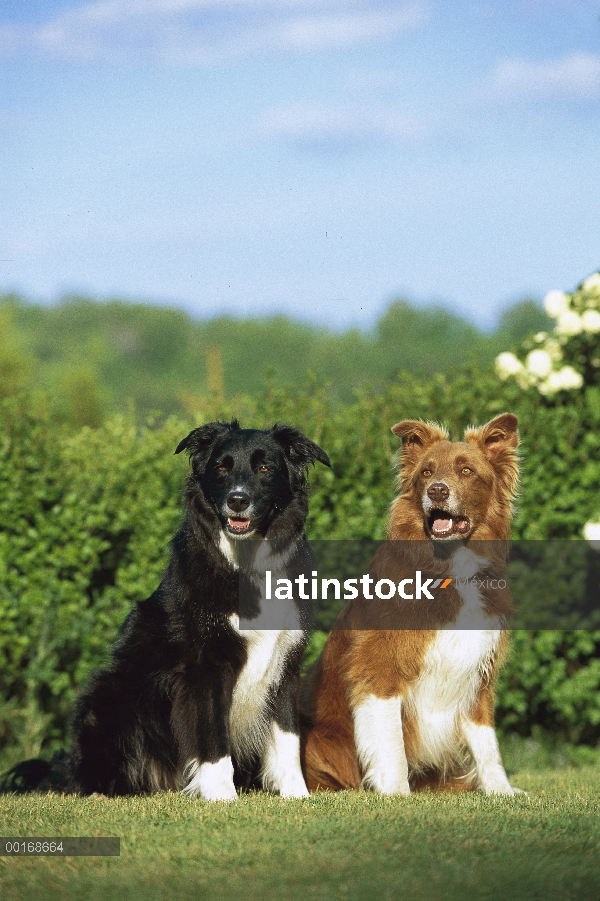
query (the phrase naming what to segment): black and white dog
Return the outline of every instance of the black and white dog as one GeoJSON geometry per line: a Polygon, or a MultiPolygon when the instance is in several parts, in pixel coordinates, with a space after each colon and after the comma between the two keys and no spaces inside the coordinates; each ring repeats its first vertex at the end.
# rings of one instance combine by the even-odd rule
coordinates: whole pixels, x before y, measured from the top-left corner
{"type": "MultiPolygon", "coordinates": [[[[188,452],[193,466],[185,487],[185,518],[172,543],[172,557],[161,583],[150,598],[138,604],[126,620],[109,666],[96,674],[76,705],[71,753],[59,763],[64,784],[51,772],[36,787],[112,796],[181,789],[190,797],[227,801],[236,799],[236,787],[259,786],[287,797],[308,797],[300,763],[297,700],[300,664],[307,638],[303,611],[292,602],[286,614],[288,628],[239,630],[239,567],[252,572],[252,561],[262,553],[275,554],[274,567],[286,572],[305,569],[302,535],[308,508],[306,470],[315,460],[330,466],[327,454],[295,428],[279,425],[265,431],[241,429],[235,419],[230,424],[215,421],[192,431],[175,450],[188,452]]],[[[257,563],[257,572],[264,571],[265,559],[257,563]]]]}

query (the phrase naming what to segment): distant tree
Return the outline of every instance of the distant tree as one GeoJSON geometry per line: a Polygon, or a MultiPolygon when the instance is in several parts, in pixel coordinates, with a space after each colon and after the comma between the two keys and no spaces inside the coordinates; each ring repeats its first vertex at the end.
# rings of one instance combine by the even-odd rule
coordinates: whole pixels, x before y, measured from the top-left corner
{"type": "Polygon", "coordinates": [[[510,307],[501,314],[496,331],[505,339],[505,345],[518,344],[531,334],[550,330],[552,326],[552,321],[539,303],[531,299],[526,299],[510,307]]]}
{"type": "Polygon", "coordinates": [[[11,397],[23,390],[27,385],[35,364],[35,359],[26,351],[24,339],[15,322],[16,314],[16,303],[9,298],[0,309],[0,397],[11,397]]]}
{"type": "Polygon", "coordinates": [[[100,302],[77,296],[64,298],[58,304],[41,307],[12,296],[0,300],[2,339],[0,343],[0,395],[22,390],[46,393],[53,418],[73,426],[98,424],[106,415],[134,408],[140,417],[152,413],[180,415],[208,404],[212,410],[225,409],[232,398],[256,398],[268,380],[274,388],[292,388],[305,382],[308,372],[334,402],[349,403],[357,390],[398,377],[401,371],[422,375],[449,374],[468,361],[484,365],[546,321],[545,315],[533,301],[525,301],[505,313],[497,330],[487,334],[462,317],[438,306],[416,308],[404,299],[393,302],[370,333],[354,328],[340,333],[280,316],[244,319],[225,316],[197,321],[183,311],[115,300],[100,302]]]}

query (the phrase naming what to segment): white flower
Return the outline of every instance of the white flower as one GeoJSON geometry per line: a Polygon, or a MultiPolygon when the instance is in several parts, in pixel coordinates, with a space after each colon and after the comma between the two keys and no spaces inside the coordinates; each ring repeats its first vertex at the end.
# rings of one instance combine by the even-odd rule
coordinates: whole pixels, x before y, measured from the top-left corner
{"type": "Polygon", "coordinates": [[[581,317],[584,330],[589,333],[594,334],[600,332],[600,313],[594,310],[586,310],[581,317]]]}
{"type": "Polygon", "coordinates": [[[495,363],[495,367],[497,374],[501,380],[504,380],[511,376],[514,376],[522,372],[524,368],[523,365],[513,353],[509,352],[503,352],[497,356],[495,363]]]}
{"type": "Polygon", "coordinates": [[[595,522],[589,521],[584,525],[583,532],[584,538],[588,541],[595,550],[600,550],[600,522],[595,522]]]}
{"type": "Polygon", "coordinates": [[[546,296],[544,300],[544,308],[546,312],[550,317],[555,318],[569,310],[570,299],[564,292],[557,290],[551,290],[546,296]]]}
{"type": "Polygon", "coordinates": [[[582,287],[584,291],[589,293],[600,294],[600,271],[592,275],[583,282],[582,287]]]}
{"type": "Polygon", "coordinates": [[[568,310],[559,314],[555,331],[559,334],[567,336],[573,336],[579,334],[583,331],[583,325],[581,317],[573,311],[568,310]]]}
{"type": "Polygon", "coordinates": [[[582,387],[583,383],[583,379],[581,375],[570,366],[563,366],[560,370],[551,372],[546,380],[538,386],[538,389],[543,395],[552,394],[562,390],[576,390],[582,387]]]}
{"type": "Polygon", "coordinates": [[[547,333],[543,331],[536,333],[534,337],[534,341],[537,343],[544,343],[547,337],[547,333]]]}
{"type": "Polygon", "coordinates": [[[527,356],[526,361],[526,365],[528,372],[540,379],[546,378],[552,370],[552,359],[547,351],[541,349],[537,349],[530,352],[527,356]]]}
{"type": "Polygon", "coordinates": [[[563,367],[558,373],[559,377],[561,377],[563,390],[579,390],[583,385],[583,376],[572,367],[567,365],[563,367]]]}

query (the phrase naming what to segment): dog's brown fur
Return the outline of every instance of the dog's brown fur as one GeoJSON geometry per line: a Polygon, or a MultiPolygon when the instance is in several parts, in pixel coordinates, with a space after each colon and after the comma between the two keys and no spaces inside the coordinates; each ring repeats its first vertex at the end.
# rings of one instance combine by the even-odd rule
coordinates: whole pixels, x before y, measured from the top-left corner
{"type": "MultiPolygon", "coordinates": [[[[498,757],[499,770],[476,759],[483,753],[472,746],[477,771],[469,779],[460,761],[468,730],[474,746],[488,740],[493,758],[493,732],[474,729],[480,725],[494,729],[493,679],[506,644],[506,632],[454,632],[458,642],[437,678],[430,653],[455,640],[439,630],[456,622],[465,600],[453,584],[430,601],[367,601],[361,595],[346,605],[304,687],[302,703],[303,741],[303,766],[309,790],[365,787],[402,794],[424,786],[457,790],[480,787],[489,792],[513,793],[498,757]],[[461,663],[461,641],[468,656],[475,654],[463,694],[457,688],[456,732],[441,755],[430,752],[433,736],[422,733],[427,718],[418,705],[436,703],[436,693],[444,690],[438,678],[447,677],[452,655],[461,663]],[[379,736],[384,743],[390,729],[399,729],[398,744],[403,744],[407,763],[406,778],[386,772],[386,762],[377,768],[362,745],[370,743],[363,730],[357,740],[356,724],[362,704],[379,711],[381,702],[397,703],[400,722],[390,725],[375,717],[374,759],[379,736]],[[470,646],[486,635],[497,636],[480,658],[470,646]]],[[[416,421],[400,422],[391,429],[404,442],[399,463],[400,495],[391,506],[387,538],[403,541],[400,554],[390,541],[381,545],[369,568],[374,581],[384,577],[397,583],[419,569],[436,578],[449,578],[459,557],[451,552],[472,553],[464,559],[479,566],[478,579],[501,578],[511,524],[512,502],[518,482],[517,419],[505,413],[481,428],[467,429],[463,442],[449,442],[446,431],[438,425],[416,421]],[[425,511],[429,488],[434,493],[446,485],[450,496],[438,506],[456,514],[449,520],[454,531],[441,537],[433,532],[446,522],[425,511]]],[[[481,590],[477,601],[483,614],[505,622],[513,607],[508,590],[481,590]]]]}

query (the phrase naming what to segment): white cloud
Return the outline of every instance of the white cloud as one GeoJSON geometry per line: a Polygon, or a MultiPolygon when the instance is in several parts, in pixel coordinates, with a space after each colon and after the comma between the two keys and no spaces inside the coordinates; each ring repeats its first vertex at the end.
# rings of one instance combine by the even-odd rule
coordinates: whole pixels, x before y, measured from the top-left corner
{"type": "Polygon", "coordinates": [[[339,15],[304,16],[285,21],[272,30],[269,41],[272,46],[282,49],[292,49],[300,51],[311,51],[333,47],[344,47],[368,42],[377,39],[391,38],[400,32],[416,26],[424,19],[420,8],[412,7],[401,11],[387,11],[372,13],[359,13],[339,15]]]}
{"type": "Polygon", "coordinates": [[[274,109],[263,117],[259,125],[259,132],[266,137],[283,139],[297,144],[324,148],[351,145],[372,140],[406,141],[421,138],[424,133],[423,123],[396,110],[383,108],[356,106],[332,107],[315,104],[300,103],[274,109]]]}
{"type": "Polygon", "coordinates": [[[41,25],[34,27],[15,24],[0,26],[0,51],[7,55],[28,51],[47,57],[71,60],[131,60],[136,58],[201,65],[233,57],[268,51],[311,52],[326,49],[340,49],[379,40],[392,40],[404,31],[417,27],[426,19],[425,7],[418,3],[398,9],[387,2],[328,0],[97,0],[62,12],[41,25]]]}
{"type": "Polygon", "coordinates": [[[526,100],[549,99],[568,96],[585,99],[600,93],[600,56],[584,53],[574,53],[561,59],[536,62],[518,59],[506,60],[497,65],[492,82],[495,92],[507,99],[522,99],[526,100]]]}

